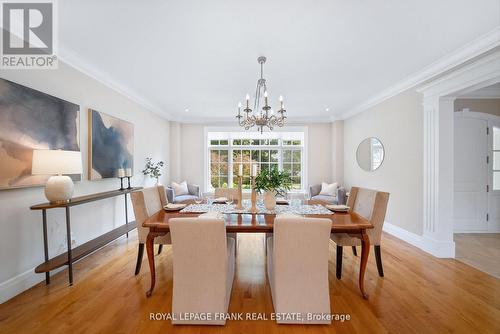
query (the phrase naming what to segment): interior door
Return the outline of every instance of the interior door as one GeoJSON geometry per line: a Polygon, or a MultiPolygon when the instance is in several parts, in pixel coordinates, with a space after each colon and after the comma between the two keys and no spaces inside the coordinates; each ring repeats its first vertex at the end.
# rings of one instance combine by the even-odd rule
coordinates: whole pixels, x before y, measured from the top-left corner
{"type": "Polygon", "coordinates": [[[489,147],[487,129],[489,123],[485,120],[456,116],[454,127],[454,228],[455,232],[486,232],[488,229],[487,219],[488,199],[487,187],[488,183],[488,166],[487,159],[489,147]]]}
{"type": "Polygon", "coordinates": [[[490,187],[488,195],[488,232],[500,232],[500,121],[489,121],[490,129],[489,133],[490,147],[490,162],[488,171],[491,177],[489,183],[490,187]]]}

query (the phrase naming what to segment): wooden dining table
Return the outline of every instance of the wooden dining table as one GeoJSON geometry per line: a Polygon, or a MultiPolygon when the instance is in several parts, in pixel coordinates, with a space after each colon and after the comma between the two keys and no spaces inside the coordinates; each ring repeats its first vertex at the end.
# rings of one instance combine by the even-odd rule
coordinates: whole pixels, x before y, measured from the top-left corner
{"type": "MultiPolygon", "coordinates": [[[[313,218],[326,218],[332,221],[331,233],[347,233],[360,239],[362,248],[359,275],[359,288],[364,299],[368,299],[368,295],[365,290],[364,283],[364,279],[370,248],[370,241],[366,230],[374,227],[368,220],[353,212],[342,213],[336,212],[331,214],[311,214],[302,216],[313,218]]],[[[146,246],[151,278],[150,288],[146,294],[149,297],[152,293],[155,286],[156,277],[154,255],[154,239],[169,233],[169,219],[175,218],[197,217],[203,213],[184,213],[177,211],[172,211],[160,210],[144,221],[143,226],[149,228],[149,232],[146,241],[146,246]]],[[[228,213],[223,215],[225,220],[227,233],[273,233],[273,229],[275,214],[228,213]]],[[[304,204],[320,204],[316,201],[304,201],[304,204]]]]}

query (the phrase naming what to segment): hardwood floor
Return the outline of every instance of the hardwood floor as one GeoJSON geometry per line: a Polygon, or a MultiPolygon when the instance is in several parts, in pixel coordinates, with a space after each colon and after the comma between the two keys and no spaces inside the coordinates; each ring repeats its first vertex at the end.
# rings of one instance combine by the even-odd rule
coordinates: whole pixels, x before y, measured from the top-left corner
{"type": "Polygon", "coordinates": [[[471,233],[467,234],[454,234],[454,240],[456,244],[456,259],[482,271],[494,276],[500,279],[500,233],[487,233],[483,234],[479,233],[471,233]]]}
{"type": "MultiPolygon", "coordinates": [[[[455,260],[435,258],[387,234],[383,235],[382,250],[385,278],[379,278],[372,249],[367,269],[366,284],[370,299],[365,301],[360,295],[357,283],[360,256],[354,257],[351,251],[344,251],[342,280],[335,279],[335,245],[330,246],[330,288],[332,313],[350,314],[351,321],[335,322],[330,326],[277,325],[272,321],[228,321],[225,327],[193,326],[179,326],[172,328],[170,321],[150,321],[150,313],[171,312],[172,272],[172,252],[170,247],[165,247],[157,259],[157,285],[152,297],[146,299],[145,292],[149,286],[149,273],[146,259],[139,275],[134,276],[137,247],[136,232],[132,232],[130,239],[122,238],[74,265],[75,284],[68,288],[66,271],[56,274],[48,287],[41,283],[0,306],[0,333],[168,333],[172,331],[182,333],[417,333],[500,333],[500,280],[455,260]]],[[[247,234],[239,237],[236,271],[229,312],[259,312],[268,314],[274,311],[266,277],[263,235],[247,234]]]]}

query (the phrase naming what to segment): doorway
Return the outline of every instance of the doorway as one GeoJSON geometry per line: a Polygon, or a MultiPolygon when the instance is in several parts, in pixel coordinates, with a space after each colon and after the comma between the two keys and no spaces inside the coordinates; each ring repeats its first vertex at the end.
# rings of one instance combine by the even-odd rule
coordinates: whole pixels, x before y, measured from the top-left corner
{"type": "Polygon", "coordinates": [[[500,86],[493,85],[498,88],[498,99],[460,99],[455,100],[454,131],[454,192],[453,219],[454,239],[456,247],[456,259],[496,277],[500,279],[500,86]]]}

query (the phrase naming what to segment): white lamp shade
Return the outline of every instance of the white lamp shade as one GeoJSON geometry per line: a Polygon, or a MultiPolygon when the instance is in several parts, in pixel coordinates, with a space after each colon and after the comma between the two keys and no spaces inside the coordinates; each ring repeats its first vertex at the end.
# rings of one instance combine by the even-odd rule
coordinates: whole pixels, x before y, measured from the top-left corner
{"type": "Polygon", "coordinates": [[[82,166],[81,151],[50,150],[33,150],[32,169],[32,174],[35,175],[82,174],[82,166]]]}

